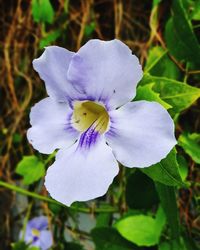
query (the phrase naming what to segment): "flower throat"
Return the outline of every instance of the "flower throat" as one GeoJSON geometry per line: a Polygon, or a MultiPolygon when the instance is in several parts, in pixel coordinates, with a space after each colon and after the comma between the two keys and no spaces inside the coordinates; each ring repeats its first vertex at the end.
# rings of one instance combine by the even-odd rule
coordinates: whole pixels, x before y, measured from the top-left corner
{"type": "Polygon", "coordinates": [[[91,127],[95,129],[95,131],[102,133],[106,132],[109,122],[109,116],[105,108],[101,105],[91,101],[76,101],[74,105],[74,111],[72,117],[72,123],[73,125],[78,131],[83,132],[87,130],[87,129],[91,127]]]}

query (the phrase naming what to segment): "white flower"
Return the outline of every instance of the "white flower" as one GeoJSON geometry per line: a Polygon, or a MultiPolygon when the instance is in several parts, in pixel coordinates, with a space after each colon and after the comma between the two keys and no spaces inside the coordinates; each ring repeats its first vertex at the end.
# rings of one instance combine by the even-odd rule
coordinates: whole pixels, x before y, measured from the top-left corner
{"type": "Polygon", "coordinates": [[[107,41],[91,40],[76,53],[54,46],[47,47],[41,57],[33,61],[33,66],[45,83],[47,91],[49,96],[38,103],[31,109],[30,122],[32,126],[28,131],[28,138],[34,148],[43,153],[50,154],[56,149],[60,149],[56,156],[56,161],[48,169],[45,181],[45,185],[51,196],[64,204],[69,205],[75,201],[86,201],[104,195],[118,172],[118,161],[127,167],[147,167],[158,162],[166,156],[176,143],[174,135],[174,124],[166,110],[159,104],[155,102],[140,101],[130,102],[135,95],[137,84],[142,77],[142,69],[136,56],[132,55],[131,50],[124,44],[118,40],[107,41]]]}

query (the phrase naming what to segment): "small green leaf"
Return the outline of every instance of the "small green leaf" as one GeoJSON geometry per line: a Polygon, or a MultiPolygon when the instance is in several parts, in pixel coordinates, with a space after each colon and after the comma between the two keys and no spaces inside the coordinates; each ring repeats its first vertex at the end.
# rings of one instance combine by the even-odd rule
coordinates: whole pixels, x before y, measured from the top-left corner
{"type": "Polygon", "coordinates": [[[24,156],[23,158],[18,164],[16,169],[16,173],[22,176],[23,176],[23,181],[25,185],[28,185],[34,183],[34,182],[39,180],[40,178],[44,176],[45,172],[45,168],[43,163],[35,156],[24,156]]]}
{"type": "Polygon", "coordinates": [[[126,239],[134,243],[139,246],[152,246],[158,244],[161,234],[163,228],[165,224],[165,217],[163,212],[161,208],[160,209],[156,219],[150,216],[144,215],[137,215],[126,217],[118,221],[115,225],[115,226],[121,235],[126,239]]]}
{"type": "Polygon", "coordinates": [[[179,165],[179,170],[182,180],[185,181],[188,175],[188,164],[186,160],[182,155],[178,154],[177,156],[177,160],[179,165]]]}
{"type": "Polygon", "coordinates": [[[156,66],[162,58],[166,55],[167,51],[168,50],[164,50],[162,47],[158,46],[154,46],[156,47],[151,48],[148,53],[147,61],[146,62],[145,69],[144,69],[146,73],[148,72],[156,66]]]}
{"type": "Polygon", "coordinates": [[[22,136],[18,133],[14,133],[13,136],[13,143],[17,143],[16,144],[21,142],[22,140],[22,136]]]}
{"type": "Polygon", "coordinates": [[[92,23],[87,24],[85,27],[84,33],[86,37],[88,37],[92,34],[95,29],[96,25],[95,22],[90,22],[92,23]]]}
{"type": "Polygon", "coordinates": [[[184,150],[196,163],[200,164],[200,134],[195,133],[191,134],[185,134],[185,133],[181,135],[180,136],[178,140],[179,144],[184,150]]]}
{"type": "Polygon", "coordinates": [[[20,242],[16,242],[11,244],[12,250],[27,250],[28,248],[27,244],[23,241],[18,241],[20,242]]]}
{"type": "Polygon", "coordinates": [[[157,211],[155,220],[156,226],[157,231],[159,232],[157,232],[160,236],[161,234],[163,229],[166,223],[166,217],[164,212],[162,206],[159,206],[158,210],[157,211]]]}
{"type": "Polygon", "coordinates": [[[153,0],[153,7],[154,7],[159,4],[162,0],[153,0]]]}
{"type": "Polygon", "coordinates": [[[28,247],[28,250],[40,250],[40,248],[35,246],[32,246],[28,247]]]}
{"type": "Polygon", "coordinates": [[[124,239],[117,231],[116,229],[105,227],[101,227],[103,228],[96,228],[92,230],[91,235],[94,242],[96,246],[96,250],[139,250],[139,248],[133,244],[124,239]]]}
{"type": "Polygon", "coordinates": [[[145,73],[149,72],[151,75],[156,76],[160,76],[175,79],[179,79],[180,77],[180,71],[176,64],[170,59],[167,53],[169,52],[160,46],[155,46],[149,50],[147,60],[144,71],[145,71],[145,73]]]}
{"type": "Polygon", "coordinates": [[[33,18],[35,22],[42,22],[53,23],[54,16],[55,14],[52,6],[50,1],[48,0],[32,0],[32,12],[33,18]]]}
{"type": "Polygon", "coordinates": [[[200,21],[200,0],[196,0],[195,2],[194,0],[194,3],[192,15],[192,20],[199,21],[200,21]]]}
{"type": "Polygon", "coordinates": [[[162,160],[158,163],[147,168],[141,169],[142,172],[146,174],[155,181],[157,181],[166,185],[173,186],[177,186],[177,185],[181,186],[185,186],[187,184],[184,184],[180,175],[179,168],[176,158],[176,151],[174,148],[167,156],[166,158],[162,160]]]}
{"type": "Polygon", "coordinates": [[[155,83],[153,86],[153,90],[158,93],[160,94],[160,98],[164,101],[166,102],[173,107],[172,110],[175,113],[179,113],[192,105],[200,96],[200,89],[195,87],[193,87],[185,83],[171,79],[163,77],[159,77],[153,76],[146,74],[143,78],[143,80],[139,84],[143,85],[151,83],[155,83]]]}
{"type": "Polygon", "coordinates": [[[160,98],[159,93],[155,92],[153,89],[154,83],[149,83],[151,84],[148,84],[144,86],[139,86],[137,89],[137,94],[134,100],[141,100],[154,101],[160,103],[164,108],[169,109],[173,107],[167,103],[160,98]]]}
{"type": "Polygon", "coordinates": [[[55,41],[61,34],[60,30],[55,30],[57,31],[54,31],[48,34],[44,37],[42,38],[39,45],[40,49],[44,48],[44,47],[49,45],[55,41]]]}

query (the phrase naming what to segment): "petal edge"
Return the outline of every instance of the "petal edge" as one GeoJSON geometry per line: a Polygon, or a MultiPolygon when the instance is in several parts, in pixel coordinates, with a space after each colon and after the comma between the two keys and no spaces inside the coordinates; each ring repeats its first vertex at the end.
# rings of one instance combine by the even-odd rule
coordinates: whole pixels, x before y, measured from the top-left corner
{"type": "Polygon", "coordinates": [[[159,104],[155,102],[137,101],[125,105],[119,109],[111,112],[112,121],[113,120],[110,131],[107,132],[106,136],[106,140],[113,150],[114,154],[119,162],[120,162],[127,167],[147,167],[158,162],[167,156],[167,155],[175,145],[176,141],[174,133],[174,124],[172,119],[166,110],[159,104]]]}
{"type": "Polygon", "coordinates": [[[105,144],[104,138],[100,138],[89,150],[81,149],[78,148],[78,142],[71,147],[67,150],[60,150],[57,155],[56,160],[54,164],[48,168],[47,174],[45,178],[45,184],[46,188],[52,197],[65,205],[69,206],[75,201],[85,201],[90,200],[105,194],[109,186],[118,172],[118,164],[113,155],[111,148],[105,144]]]}

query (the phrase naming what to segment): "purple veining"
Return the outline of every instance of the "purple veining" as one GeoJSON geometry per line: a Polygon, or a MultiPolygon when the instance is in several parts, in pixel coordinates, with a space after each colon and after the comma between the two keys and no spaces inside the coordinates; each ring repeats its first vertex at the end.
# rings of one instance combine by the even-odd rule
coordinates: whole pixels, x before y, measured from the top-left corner
{"type": "Polygon", "coordinates": [[[33,243],[34,243],[38,241],[39,237],[37,236],[33,236],[32,244],[33,243]]]}
{"type": "Polygon", "coordinates": [[[106,136],[114,137],[118,135],[117,134],[116,131],[112,128],[110,128],[109,131],[106,132],[106,136]]]}
{"type": "Polygon", "coordinates": [[[69,112],[71,113],[68,113],[67,118],[66,116],[67,123],[64,124],[65,128],[64,126],[64,130],[68,131],[66,132],[76,133],[77,131],[72,125],[71,119],[72,120],[73,111],[69,112]]]}
{"type": "Polygon", "coordinates": [[[116,123],[112,116],[109,114],[109,130],[105,133],[107,137],[108,136],[116,136],[117,134],[116,130],[117,132],[117,130],[114,125],[116,123]]]}
{"type": "Polygon", "coordinates": [[[90,147],[96,143],[97,139],[100,134],[98,131],[96,131],[94,127],[92,127],[88,128],[84,133],[83,132],[80,138],[79,145],[78,147],[80,148],[89,149],[90,147]]]}

